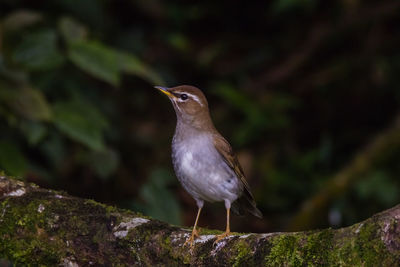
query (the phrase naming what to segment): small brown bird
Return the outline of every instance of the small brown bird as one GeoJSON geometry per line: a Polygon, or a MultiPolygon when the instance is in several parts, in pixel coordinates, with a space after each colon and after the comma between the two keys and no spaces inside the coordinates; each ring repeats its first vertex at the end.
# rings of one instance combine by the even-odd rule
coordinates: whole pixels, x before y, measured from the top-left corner
{"type": "Polygon", "coordinates": [[[187,192],[194,198],[198,206],[198,210],[193,230],[191,236],[185,243],[192,247],[195,239],[198,235],[197,224],[204,201],[213,202],[224,201],[227,213],[226,232],[217,236],[216,243],[230,234],[230,208],[235,213],[242,215],[249,213],[262,219],[262,214],[257,208],[249,186],[245,179],[243,171],[229,143],[216,130],[210,117],[207,100],[201,90],[193,86],[183,85],[171,88],[155,87],[168,96],[172,103],[176,113],[177,119],[176,128],[172,143],[172,159],[175,172],[178,179],[187,192]]]}

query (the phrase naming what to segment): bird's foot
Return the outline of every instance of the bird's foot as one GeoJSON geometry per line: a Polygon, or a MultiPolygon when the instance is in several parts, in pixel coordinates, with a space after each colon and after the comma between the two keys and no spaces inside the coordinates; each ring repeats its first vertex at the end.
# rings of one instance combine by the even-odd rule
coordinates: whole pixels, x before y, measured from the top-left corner
{"type": "Polygon", "coordinates": [[[231,233],[228,229],[227,231],[222,234],[216,236],[216,240],[214,241],[214,245],[216,244],[226,237],[227,237],[232,234],[231,233]]]}
{"type": "Polygon", "coordinates": [[[194,248],[194,243],[195,239],[199,237],[199,232],[201,231],[199,231],[195,228],[194,228],[191,235],[185,242],[183,246],[189,245],[191,250],[194,248]]]}

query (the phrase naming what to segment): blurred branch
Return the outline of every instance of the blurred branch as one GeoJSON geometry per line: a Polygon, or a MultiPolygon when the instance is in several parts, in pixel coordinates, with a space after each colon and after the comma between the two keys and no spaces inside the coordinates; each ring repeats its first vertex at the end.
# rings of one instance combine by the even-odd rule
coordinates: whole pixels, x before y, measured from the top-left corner
{"type": "Polygon", "coordinates": [[[65,266],[85,266],[89,265],[116,266],[149,266],[153,265],[174,266],[188,265],[201,266],[314,266],[318,265],[393,266],[399,262],[400,256],[399,229],[400,213],[400,205],[376,215],[365,221],[343,229],[287,233],[253,234],[236,234],[214,245],[215,233],[204,229],[201,236],[196,240],[194,249],[189,251],[183,244],[191,231],[138,215],[132,212],[111,207],[92,201],[69,196],[67,194],[44,189],[5,177],[0,175],[0,258],[7,259],[16,265],[65,266]]]}
{"type": "Polygon", "coordinates": [[[347,191],[347,189],[354,185],[364,174],[368,172],[371,168],[382,156],[390,154],[400,149],[400,114],[396,117],[394,125],[377,136],[358,153],[349,164],[330,179],[326,184],[321,187],[321,191],[317,192],[314,196],[304,202],[300,210],[291,221],[288,230],[296,230],[309,229],[317,226],[327,215],[326,211],[332,200],[347,191]]]}
{"type": "Polygon", "coordinates": [[[315,27],[310,30],[302,45],[300,47],[293,47],[294,52],[290,54],[278,65],[261,74],[258,78],[255,78],[253,84],[248,88],[254,88],[254,86],[262,88],[269,84],[279,83],[294,73],[306,63],[321,45],[327,41],[330,36],[342,31],[348,31],[350,27],[354,27],[361,23],[365,23],[391,14],[397,15],[400,7],[400,1],[393,1],[388,3],[383,3],[377,2],[376,5],[367,7],[360,10],[355,14],[353,13],[343,16],[342,20],[336,23],[329,24],[324,21],[316,22],[315,27]]]}

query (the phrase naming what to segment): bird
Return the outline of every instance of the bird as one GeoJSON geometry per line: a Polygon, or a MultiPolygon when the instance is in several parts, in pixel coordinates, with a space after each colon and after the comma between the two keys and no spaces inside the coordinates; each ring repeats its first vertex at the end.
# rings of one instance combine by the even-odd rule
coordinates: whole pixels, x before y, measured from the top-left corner
{"type": "Polygon", "coordinates": [[[156,86],[154,87],[166,95],[172,103],[177,117],[176,127],[172,142],[172,161],[175,173],[182,186],[195,200],[198,208],[194,226],[191,234],[184,244],[193,247],[194,241],[199,235],[197,228],[198,220],[205,201],[210,202],[224,202],[226,210],[226,229],[224,233],[216,236],[215,244],[231,234],[230,229],[230,210],[239,215],[251,214],[262,219],[262,214],[258,208],[245,177],[243,170],[230,144],[216,129],[211,119],[207,99],[201,90],[196,87],[188,85],[182,85],[174,87],[166,87],[156,86]]]}

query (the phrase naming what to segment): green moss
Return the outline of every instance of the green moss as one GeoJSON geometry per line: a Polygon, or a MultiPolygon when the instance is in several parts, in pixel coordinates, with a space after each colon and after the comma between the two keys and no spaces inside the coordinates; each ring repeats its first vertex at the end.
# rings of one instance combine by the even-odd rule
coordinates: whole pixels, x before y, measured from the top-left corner
{"type": "Polygon", "coordinates": [[[48,215],[46,211],[46,201],[38,200],[33,200],[26,205],[18,205],[18,198],[9,198],[1,202],[0,209],[3,215],[0,231],[0,258],[5,258],[10,259],[13,263],[22,265],[29,264],[34,265],[38,263],[49,265],[57,264],[59,259],[64,255],[60,254],[64,246],[63,242],[55,238],[50,243],[45,230],[46,218],[48,215]],[[38,208],[41,203],[45,208],[42,212],[38,212],[38,208]],[[19,238],[15,238],[15,233],[18,233],[19,238]]]}
{"type": "MultiPolygon", "coordinates": [[[[23,196],[3,198],[0,202],[0,258],[8,259],[18,265],[34,265],[55,266],[63,263],[64,259],[68,259],[68,255],[75,255],[71,260],[86,266],[90,261],[105,265],[150,265],[154,255],[147,255],[148,251],[143,248],[151,242],[155,242],[154,237],[165,243],[161,250],[149,252],[156,253],[157,258],[168,259],[165,263],[173,262],[170,251],[175,250],[171,245],[171,241],[163,230],[169,229],[167,224],[154,220],[142,227],[130,229],[126,238],[116,240],[112,230],[121,221],[138,216],[130,211],[125,211],[90,200],[84,200],[49,190],[48,191],[28,186],[23,196]]],[[[177,253],[177,262],[183,262],[177,253]]]]}
{"type": "Polygon", "coordinates": [[[336,252],[330,255],[335,257],[330,259],[344,265],[380,266],[391,266],[394,257],[389,254],[378,233],[381,226],[374,222],[367,222],[369,223],[354,225],[352,230],[355,234],[354,237],[344,237],[336,242],[338,243],[336,248],[336,252]]]}
{"type": "Polygon", "coordinates": [[[289,266],[299,266],[303,264],[303,260],[299,251],[300,244],[298,235],[294,234],[292,235],[281,235],[274,237],[272,241],[272,245],[270,253],[265,257],[266,266],[282,266],[282,264],[289,266]]]}
{"type": "MultiPolygon", "coordinates": [[[[198,228],[199,234],[202,235],[217,235],[223,233],[219,230],[217,230],[205,228],[198,228]]],[[[190,228],[191,231],[194,228],[190,228]]]]}
{"type": "Polygon", "coordinates": [[[347,235],[342,236],[336,231],[329,229],[324,230],[313,233],[306,233],[286,234],[278,236],[272,239],[270,252],[265,258],[265,266],[279,266],[283,265],[290,266],[348,265],[353,266],[389,266],[395,263],[394,258],[387,251],[378,233],[382,226],[373,222],[353,226],[351,231],[346,230],[347,235]]]}
{"type": "MultiPolygon", "coordinates": [[[[106,226],[108,218],[105,214],[105,208],[95,202],[84,202],[75,198],[50,198],[41,192],[36,192],[32,193],[27,193],[22,197],[11,197],[2,201],[0,207],[0,211],[6,219],[2,221],[0,231],[0,258],[7,258],[11,260],[15,263],[30,263],[34,264],[36,260],[47,265],[57,265],[61,259],[63,259],[68,251],[66,248],[66,242],[74,242],[78,240],[83,243],[87,239],[92,239],[94,246],[88,250],[97,250],[96,244],[104,244],[110,234],[106,226]],[[97,224],[102,227],[93,227],[99,220],[103,220],[105,224],[97,224]],[[43,207],[39,210],[39,206],[43,207]],[[74,214],[70,216],[67,214],[74,214]]],[[[82,250],[82,262],[90,261],[90,253],[88,252],[87,259],[84,254],[86,250],[82,250]]],[[[109,208],[110,212],[117,209],[109,208]]]]}
{"type": "Polygon", "coordinates": [[[332,241],[333,236],[333,232],[331,229],[327,229],[315,233],[309,234],[306,239],[306,241],[302,249],[302,253],[304,261],[308,266],[315,265],[324,265],[328,263],[329,259],[329,255],[332,251],[333,246],[332,241]]]}
{"type": "Polygon", "coordinates": [[[266,266],[279,266],[283,265],[290,266],[319,266],[328,264],[329,260],[329,255],[332,251],[333,244],[332,243],[333,234],[332,230],[328,229],[315,233],[301,234],[301,233],[281,235],[273,238],[270,252],[265,259],[266,262],[266,266]]]}
{"type": "Polygon", "coordinates": [[[232,263],[231,261],[232,266],[243,266],[244,264],[250,266],[255,265],[251,263],[252,256],[252,252],[247,242],[243,240],[244,241],[240,240],[238,243],[236,243],[234,248],[230,250],[232,251],[232,252],[236,250],[236,256],[234,257],[232,263]]]}
{"type": "Polygon", "coordinates": [[[166,247],[170,248],[171,244],[171,241],[170,236],[167,236],[164,241],[165,242],[163,242],[166,247]]]}
{"type": "Polygon", "coordinates": [[[118,212],[118,209],[116,207],[108,205],[103,204],[95,201],[91,199],[87,199],[89,200],[85,200],[84,204],[91,206],[97,206],[103,208],[106,212],[108,214],[114,213],[118,212]]]}
{"type": "Polygon", "coordinates": [[[97,230],[95,234],[94,234],[92,239],[93,243],[98,244],[103,242],[107,236],[108,232],[108,231],[105,225],[101,225],[101,227],[97,228],[97,230]]]}
{"type": "Polygon", "coordinates": [[[356,244],[355,248],[359,257],[364,260],[365,263],[371,264],[371,266],[377,266],[381,264],[385,258],[384,254],[381,252],[386,251],[386,249],[380,238],[375,234],[378,232],[379,226],[375,224],[368,224],[361,228],[359,234],[359,238],[357,238],[355,244],[356,244]]]}

